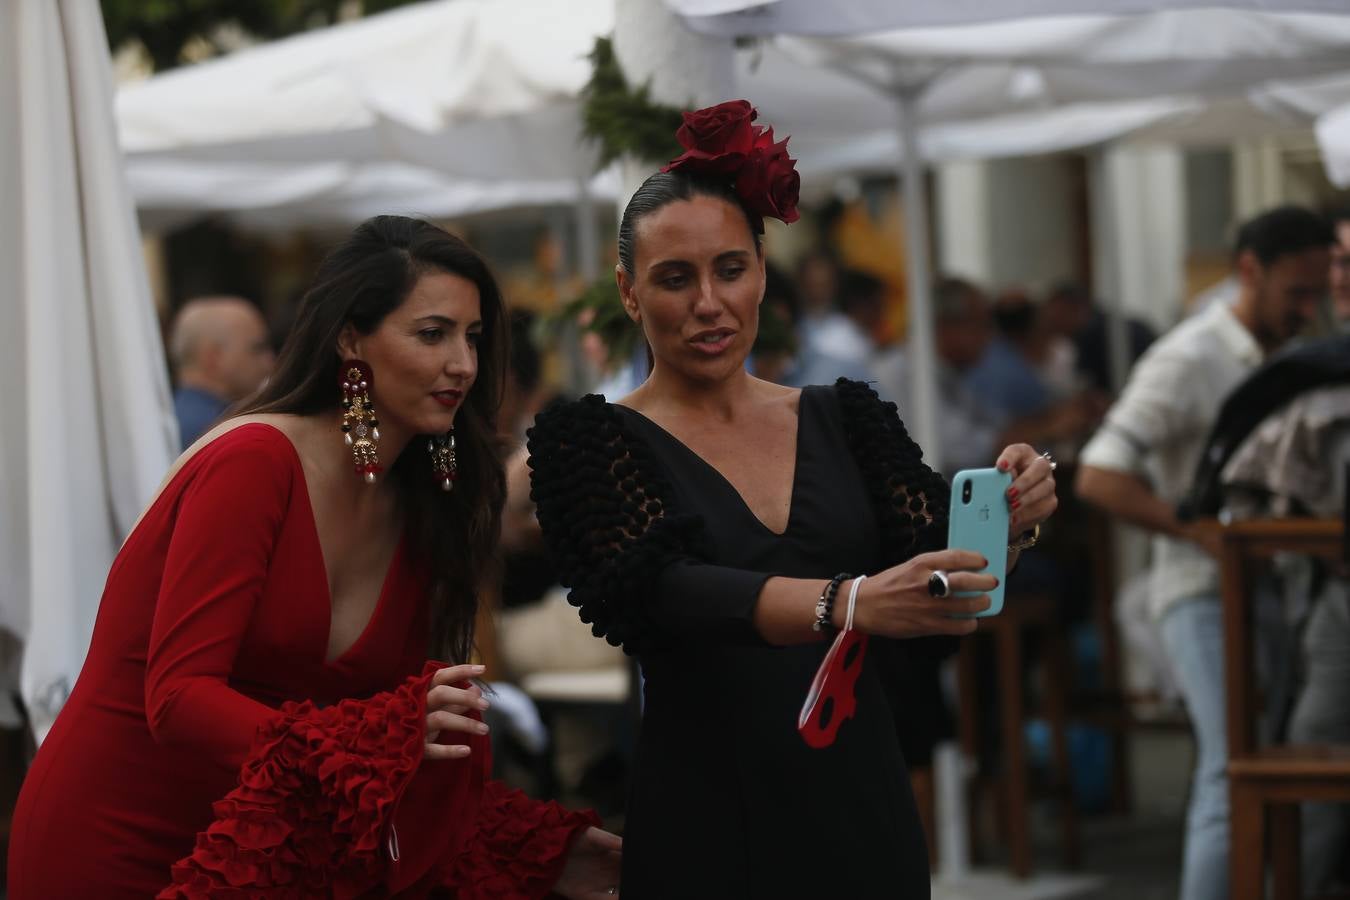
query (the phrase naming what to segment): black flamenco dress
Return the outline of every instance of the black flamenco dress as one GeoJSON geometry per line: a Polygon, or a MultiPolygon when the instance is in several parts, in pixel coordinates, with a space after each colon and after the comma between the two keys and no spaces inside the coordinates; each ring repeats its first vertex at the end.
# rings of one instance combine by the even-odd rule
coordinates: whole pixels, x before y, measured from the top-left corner
{"type": "Polygon", "coordinates": [[[769,646],[754,631],[751,616],[760,588],[771,575],[821,579],[843,572],[868,575],[945,544],[948,485],[925,465],[895,412],[863,384],[842,380],[833,387],[807,387],[800,398],[796,465],[788,525],[781,535],[764,527],[721,474],[662,428],[638,413],[594,396],[552,407],[540,416],[529,442],[538,517],[572,599],[597,634],[639,655],[645,682],[645,707],[626,829],[622,892],[625,898],[908,898],[929,896],[927,853],[904,761],[931,751],[936,706],[936,663],[951,642],[872,640],[857,689],[858,709],[828,749],[810,749],[795,729],[799,709],[829,642],[785,648],[769,646]]]}

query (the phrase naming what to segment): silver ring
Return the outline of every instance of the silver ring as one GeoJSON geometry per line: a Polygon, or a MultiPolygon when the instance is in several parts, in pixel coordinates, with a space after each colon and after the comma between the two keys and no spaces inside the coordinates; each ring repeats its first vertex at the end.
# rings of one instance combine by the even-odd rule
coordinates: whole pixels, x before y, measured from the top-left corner
{"type": "Polygon", "coordinates": [[[1050,468],[1053,473],[1057,468],[1057,463],[1049,451],[1045,451],[1040,454],[1040,457],[1048,461],[1050,468]]]}
{"type": "Polygon", "coordinates": [[[618,892],[618,888],[615,886],[613,886],[608,889],[607,893],[611,895],[616,895],[618,892]]]}
{"type": "Polygon", "coordinates": [[[938,598],[945,598],[949,596],[950,592],[950,584],[948,575],[945,571],[939,570],[935,570],[930,576],[927,585],[928,593],[932,596],[938,598]]]}

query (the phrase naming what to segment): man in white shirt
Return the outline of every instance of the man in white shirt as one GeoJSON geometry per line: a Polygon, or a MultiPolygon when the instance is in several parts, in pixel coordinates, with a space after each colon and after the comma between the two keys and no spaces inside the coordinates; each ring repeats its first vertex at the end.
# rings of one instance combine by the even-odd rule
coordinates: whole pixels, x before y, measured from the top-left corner
{"type": "Polygon", "coordinates": [[[1158,621],[1195,730],[1198,751],[1189,811],[1181,900],[1219,900],[1227,897],[1229,828],[1222,629],[1217,550],[1205,533],[1179,521],[1174,508],[1190,484],[1211,428],[1225,396],[1272,352],[1304,330],[1326,298],[1333,232],[1325,219],[1299,207],[1281,207],[1254,218],[1239,228],[1233,264],[1240,290],[1233,304],[1216,303],[1177,326],[1149,349],[1136,365],[1122,394],[1083,453],[1076,489],[1085,500],[1126,521],[1154,532],[1150,609],[1158,621]]]}

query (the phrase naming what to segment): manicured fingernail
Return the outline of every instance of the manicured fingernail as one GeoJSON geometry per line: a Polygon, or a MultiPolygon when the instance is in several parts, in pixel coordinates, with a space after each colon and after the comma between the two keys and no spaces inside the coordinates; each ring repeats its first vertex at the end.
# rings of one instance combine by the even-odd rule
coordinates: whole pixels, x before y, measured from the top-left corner
{"type": "Polygon", "coordinates": [[[489,726],[485,723],[479,722],[476,727],[477,732],[481,734],[486,734],[489,730],[489,726]]]}
{"type": "Polygon", "coordinates": [[[485,710],[489,708],[490,704],[486,699],[480,699],[476,702],[479,709],[485,710]]]}
{"type": "Polygon", "coordinates": [[[484,672],[486,667],[483,665],[474,665],[470,667],[472,672],[479,673],[484,672]]]}
{"type": "Polygon", "coordinates": [[[1001,471],[1005,471],[1009,468],[1009,464],[1005,461],[1001,461],[997,464],[997,468],[1001,471]]]}
{"type": "Polygon", "coordinates": [[[1011,499],[1015,499],[1019,494],[1018,488],[1012,487],[1007,490],[1007,496],[1011,499]]]}
{"type": "Polygon", "coordinates": [[[1020,501],[1015,500],[1011,502],[1011,507],[1014,511],[1020,507],[1020,501]]]}

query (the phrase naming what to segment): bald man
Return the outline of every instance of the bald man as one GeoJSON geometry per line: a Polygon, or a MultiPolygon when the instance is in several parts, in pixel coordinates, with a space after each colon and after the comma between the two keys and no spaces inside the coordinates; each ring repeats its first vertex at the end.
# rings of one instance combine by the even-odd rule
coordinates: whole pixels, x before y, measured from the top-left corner
{"type": "Polygon", "coordinates": [[[196,441],[231,404],[253,393],[263,384],[273,367],[274,357],[266,324],[256,306],[244,299],[235,297],[206,297],[189,300],[177,314],[172,327],[169,348],[177,379],[174,401],[184,449],[196,441]]]}

